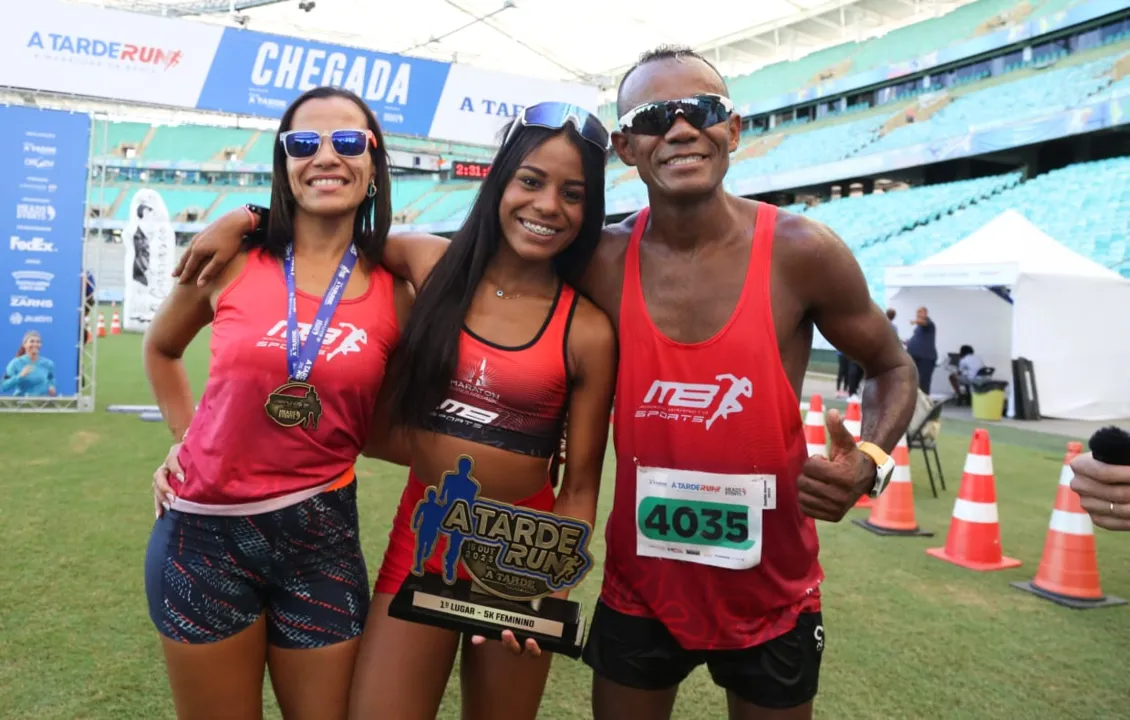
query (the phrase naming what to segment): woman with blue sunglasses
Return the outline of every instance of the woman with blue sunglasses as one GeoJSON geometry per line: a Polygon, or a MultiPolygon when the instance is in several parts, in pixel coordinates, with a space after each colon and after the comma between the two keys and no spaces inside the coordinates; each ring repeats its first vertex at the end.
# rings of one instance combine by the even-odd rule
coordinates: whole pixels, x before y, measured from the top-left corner
{"type": "MultiPolygon", "coordinates": [[[[461,458],[470,456],[482,497],[594,523],[615,374],[615,336],[606,316],[571,288],[584,271],[599,239],[604,219],[604,172],[609,135],[595,116],[572,105],[545,103],[526,108],[510,127],[464,225],[452,241],[423,234],[390,235],[383,263],[418,289],[416,305],[390,366],[390,424],[407,431],[412,469],[394,522],[354,676],[350,716],[360,718],[432,719],[436,716],[456,655],[461,650],[463,718],[535,718],[552,659],[531,641],[521,655],[512,632],[505,632],[505,644],[462,638],[457,632],[389,617],[388,606],[415,565],[438,574],[448,558],[441,540],[428,558],[414,558],[416,510],[422,502],[435,501],[442,477],[462,467],[461,458]],[[569,459],[560,488],[554,492],[558,450],[566,416],[569,420],[569,459]]],[[[219,220],[193,245],[222,265],[248,225],[238,214],[219,220]]],[[[181,282],[195,272],[188,266],[181,282]]]]}
{"type": "Polygon", "coordinates": [[[150,616],[160,635],[178,719],[261,718],[264,668],[269,669],[275,695],[285,718],[345,719],[353,669],[370,600],[368,575],[359,540],[354,463],[368,441],[386,364],[412,302],[409,288],[380,265],[391,216],[389,174],[380,129],[371,111],[354,93],[322,87],[302,95],[285,111],[275,145],[271,210],[265,233],[251,234],[221,274],[205,284],[178,284],[154,317],[144,340],[144,368],[176,444],[166,462],[177,468],[171,484],[163,469],[154,480],[162,487],[145,561],[145,582],[150,616]],[[195,336],[209,324],[212,330],[209,375],[197,409],[180,357],[195,336]]]}

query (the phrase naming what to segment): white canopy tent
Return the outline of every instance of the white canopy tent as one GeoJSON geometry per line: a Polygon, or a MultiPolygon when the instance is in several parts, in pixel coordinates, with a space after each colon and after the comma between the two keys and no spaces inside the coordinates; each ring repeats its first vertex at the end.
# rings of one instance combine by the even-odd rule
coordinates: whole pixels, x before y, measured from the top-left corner
{"type": "MultiPolygon", "coordinates": [[[[994,378],[1011,382],[1012,359],[1023,357],[1033,361],[1041,415],[1048,417],[1093,421],[1115,420],[1130,417],[1130,281],[1058,243],[1016,211],[1008,210],[963,240],[916,265],[886,269],[887,305],[896,309],[900,318],[912,318],[916,309],[925,305],[936,326],[936,343],[941,360],[964,344],[971,345],[985,364],[996,368],[994,378]]],[[[951,394],[947,373],[940,367],[932,379],[931,393],[951,394]]],[[[913,328],[907,322],[898,322],[900,335],[909,339],[913,328]]]]}

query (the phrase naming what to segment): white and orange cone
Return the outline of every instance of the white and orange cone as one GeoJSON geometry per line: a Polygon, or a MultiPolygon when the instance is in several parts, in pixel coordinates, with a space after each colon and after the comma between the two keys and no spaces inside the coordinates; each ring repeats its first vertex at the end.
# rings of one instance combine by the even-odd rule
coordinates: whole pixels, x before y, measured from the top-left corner
{"type": "Polygon", "coordinates": [[[804,433],[807,445],[808,457],[815,456],[827,457],[827,442],[825,421],[821,396],[817,394],[811,396],[805,418],[804,433]]]}
{"type": "Polygon", "coordinates": [[[104,315],[102,312],[99,312],[97,318],[96,332],[98,337],[105,337],[107,333],[104,315]]]}
{"type": "Polygon", "coordinates": [[[852,522],[873,533],[885,536],[919,536],[932,537],[934,533],[923,530],[919,527],[916,520],[907,440],[905,434],[901,438],[891,454],[896,464],[889,484],[881,496],[872,503],[870,516],[865,520],[853,520],[852,522]]]}
{"type": "MultiPolygon", "coordinates": [[[[847,404],[846,413],[844,419],[844,423],[845,429],[849,431],[857,444],[861,442],[861,427],[862,421],[861,406],[859,402],[855,400],[849,400],[847,404]]],[[[853,509],[868,509],[873,506],[873,502],[868,495],[861,496],[853,507],[853,509]]]]}
{"type": "Polygon", "coordinates": [[[953,510],[950,528],[944,548],[933,548],[925,550],[929,555],[971,570],[982,571],[1001,570],[1021,566],[1021,561],[1003,555],[995,489],[995,482],[989,436],[985,429],[975,429],[964,468],[961,485],[953,510]]]}
{"type": "Polygon", "coordinates": [[[1059,484],[1041,561],[1035,577],[1032,581],[1010,583],[1013,587],[1030,592],[1051,602],[1076,609],[1087,609],[1128,604],[1125,599],[1103,595],[1100,584],[1092,521],[1087,513],[1082,509],[1079,497],[1069,486],[1074,476],[1069,464],[1084,450],[1080,442],[1072,442],[1068,444],[1060,475],[1059,484]]]}
{"type": "Polygon", "coordinates": [[[121,334],[121,325],[119,313],[115,309],[112,314],[110,329],[110,334],[116,335],[121,334]]]}

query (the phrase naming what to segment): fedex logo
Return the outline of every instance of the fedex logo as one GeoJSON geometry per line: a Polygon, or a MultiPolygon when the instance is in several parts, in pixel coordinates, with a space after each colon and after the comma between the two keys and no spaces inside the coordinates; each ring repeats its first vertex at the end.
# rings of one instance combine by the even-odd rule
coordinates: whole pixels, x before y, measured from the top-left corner
{"type": "Polygon", "coordinates": [[[252,70],[251,81],[255,86],[304,91],[326,85],[348,89],[370,102],[403,105],[408,103],[411,67],[408,62],[401,62],[394,68],[390,61],[361,54],[351,57],[340,51],[329,52],[321,49],[268,41],[261,44],[252,70]]]}
{"type": "Polygon", "coordinates": [[[102,58],[136,66],[149,66],[160,69],[168,70],[178,65],[183,56],[182,51],[85,37],[79,37],[57,33],[41,33],[35,30],[25,46],[67,55],[94,58],[102,58]]]}
{"type": "Polygon", "coordinates": [[[52,253],[57,252],[54,243],[48,241],[41,237],[35,237],[29,240],[22,240],[19,236],[13,235],[10,239],[9,249],[13,251],[43,253],[52,253]]]}

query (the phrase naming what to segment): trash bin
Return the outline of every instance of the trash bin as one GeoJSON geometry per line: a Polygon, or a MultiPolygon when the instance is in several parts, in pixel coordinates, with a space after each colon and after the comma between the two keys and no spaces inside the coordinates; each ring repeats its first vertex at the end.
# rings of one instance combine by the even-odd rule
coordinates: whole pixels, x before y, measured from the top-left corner
{"type": "Polygon", "coordinates": [[[1005,402],[1005,392],[1008,386],[1007,382],[999,380],[981,379],[974,381],[971,385],[972,417],[979,420],[1000,421],[1003,415],[1005,402]]]}

